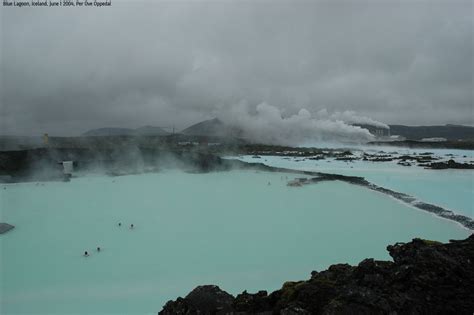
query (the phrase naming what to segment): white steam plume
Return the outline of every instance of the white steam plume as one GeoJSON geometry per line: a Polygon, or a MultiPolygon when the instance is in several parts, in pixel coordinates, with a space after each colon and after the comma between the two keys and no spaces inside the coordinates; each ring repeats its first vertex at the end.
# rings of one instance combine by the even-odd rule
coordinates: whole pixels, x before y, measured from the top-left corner
{"type": "Polygon", "coordinates": [[[255,142],[262,143],[297,146],[307,143],[328,142],[352,142],[363,143],[373,140],[374,136],[367,130],[356,126],[352,126],[339,119],[332,117],[321,118],[312,116],[308,110],[302,108],[297,114],[287,117],[283,117],[280,109],[266,103],[262,103],[256,106],[256,110],[254,114],[249,114],[249,106],[244,102],[242,102],[220,113],[219,118],[227,125],[235,128],[241,130],[241,136],[255,142]]]}
{"type": "Polygon", "coordinates": [[[364,124],[386,129],[390,129],[388,125],[381,122],[375,120],[369,117],[357,115],[354,111],[349,110],[341,112],[337,111],[332,114],[328,114],[327,110],[324,109],[317,112],[319,118],[323,119],[327,118],[333,120],[341,120],[349,124],[364,124]]]}

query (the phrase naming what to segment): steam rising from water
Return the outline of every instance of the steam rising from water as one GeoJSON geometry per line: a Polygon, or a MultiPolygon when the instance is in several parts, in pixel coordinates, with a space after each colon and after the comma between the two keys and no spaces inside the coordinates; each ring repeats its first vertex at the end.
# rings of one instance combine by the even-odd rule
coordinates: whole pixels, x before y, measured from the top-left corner
{"type": "Polygon", "coordinates": [[[337,112],[330,115],[325,109],[318,112],[314,116],[307,110],[303,108],[296,114],[285,117],[280,109],[264,102],[256,106],[253,114],[247,103],[241,102],[240,104],[233,106],[229,109],[221,113],[220,118],[226,125],[230,125],[241,131],[243,137],[255,142],[273,144],[296,146],[306,143],[318,141],[327,142],[335,141],[340,142],[365,143],[374,139],[374,137],[368,130],[355,126],[350,125],[350,123],[361,123],[373,125],[388,129],[388,126],[384,124],[367,117],[357,116],[353,111],[337,112]]]}

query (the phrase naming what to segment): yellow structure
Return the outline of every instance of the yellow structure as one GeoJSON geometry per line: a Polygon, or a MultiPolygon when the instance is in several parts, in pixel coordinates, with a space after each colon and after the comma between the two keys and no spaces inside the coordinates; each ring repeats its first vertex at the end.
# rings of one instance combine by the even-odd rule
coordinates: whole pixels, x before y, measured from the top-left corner
{"type": "Polygon", "coordinates": [[[49,142],[49,138],[48,133],[45,133],[43,136],[43,141],[45,146],[48,146],[49,142]]]}

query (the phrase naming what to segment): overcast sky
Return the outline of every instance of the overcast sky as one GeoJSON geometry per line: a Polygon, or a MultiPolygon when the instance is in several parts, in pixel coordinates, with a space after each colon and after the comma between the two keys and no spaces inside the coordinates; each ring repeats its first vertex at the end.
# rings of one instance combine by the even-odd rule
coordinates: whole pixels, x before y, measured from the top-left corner
{"type": "Polygon", "coordinates": [[[453,123],[473,125],[473,1],[335,1],[327,2],[305,1],[190,1],[149,2],[113,0],[112,8],[0,8],[2,16],[0,134],[39,134],[46,132],[56,135],[75,135],[92,128],[103,127],[175,126],[179,129],[201,120],[215,117],[244,102],[250,114],[257,105],[263,103],[280,110],[283,116],[290,116],[305,108],[310,114],[327,111],[328,115],[349,110],[382,122],[418,125],[453,123]]]}

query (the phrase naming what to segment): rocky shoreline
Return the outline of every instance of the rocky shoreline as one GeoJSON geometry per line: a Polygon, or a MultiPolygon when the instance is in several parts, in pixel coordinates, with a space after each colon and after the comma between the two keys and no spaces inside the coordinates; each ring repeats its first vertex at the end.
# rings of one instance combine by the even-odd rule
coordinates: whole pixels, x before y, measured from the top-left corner
{"type": "Polygon", "coordinates": [[[414,148],[445,149],[453,149],[474,150],[474,142],[471,136],[471,140],[462,140],[458,141],[454,140],[442,141],[425,141],[415,140],[393,141],[377,141],[369,142],[368,145],[379,146],[407,147],[408,148],[414,148]]]}
{"type": "MultiPolygon", "coordinates": [[[[376,153],[369,153],[365,152],[360,155],[354,155],[350,150],[314,150],[302,149],[304,150],[276,151],[277,152],[267,150],[259,151],[250,151],[249,154],[254,158],[259,158],[267,156],[283,156],[286,158],[299,158],[294,162],[298,162],[306,160],[324,160],[331,161],[330,159],[337,161],[343,161],[350,163],[357,161],[375,162],[376,163],[393,161],[402,166],[416,166],[434,170],[447,169],[474,169],[474,161],[464,162],[458,162],[452,159],[452,155],[442,156],[436,156],[430,152],[426,152],[408,155],[399,153],[395,151],[391,152],[380,151],[376,153]],[[446,160],[447,156],[451,159],[446,160]]],[[[463,158],[468,157],[465,154],[463,158]]]]}
{"type": "Polygon", "coordinates": [[[372,259],[365,259],[356,266],[345,264],[332,265],[325,271],[313,271],[309,280],[283,283],[282,288],[269,294],[265,290],[254,293],[243,292],[235,297],[213,285],[198,286],[184,298],[179,297],[174,301],[169,301],[158,314],[162,315],[181,314],[216,314],[220,315],[273,314],[289,315],[294,314],[452,314],[471,314],[474,310],[474,234],[464,240],[452,241],[446,244],[420,239],[414,239],[408,243],[398,243],[386,247],[393,261],[379,261],[372,259]]]}

